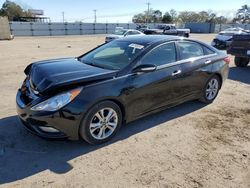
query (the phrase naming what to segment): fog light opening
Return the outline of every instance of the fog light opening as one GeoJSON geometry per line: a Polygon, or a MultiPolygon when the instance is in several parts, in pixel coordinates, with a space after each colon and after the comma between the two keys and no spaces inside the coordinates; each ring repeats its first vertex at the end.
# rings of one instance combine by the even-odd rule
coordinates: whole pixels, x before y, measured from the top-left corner
{"type": "Polygon", "coordinates": [[[39,130],[40,129],[45,132],[52,133],[59,133],[60,131],[54,128],[50,127],[39,126],[39,130]]]}

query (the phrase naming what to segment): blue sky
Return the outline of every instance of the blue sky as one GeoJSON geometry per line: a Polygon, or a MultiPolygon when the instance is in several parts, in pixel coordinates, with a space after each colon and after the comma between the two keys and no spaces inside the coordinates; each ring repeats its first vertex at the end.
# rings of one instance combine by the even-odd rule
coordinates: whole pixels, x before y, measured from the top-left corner
{"type": "MultiPolygon", "coordinates": [[[[62,21],[62,12],[65,11],[65,20],[70,22],[74,21],[93,22],[94,18],[93,10],[96,9],[97,11],[97,22],[111,23],[112,22],[116,23],[117,22],[121,23],[124,22],[131,22],[132,16],[137,13],[139,13],[147,9],[147,0],[12,0],[26,8],[43,9],[46,16],[50,17],[52,21],[62,21]]],[[[250,5],[250,0],[150,0],[150,7],[154,9],[158,9],[165,12],[173,8],[178,11],[188,10],[189,11],[212,10],[220,15],[228,15],[233,16],[236,10],[240,8],[242,5],[246,4],[250,5]]],[[[0,0],[0,6],[4,1],[6,0],[0,0]]]]}

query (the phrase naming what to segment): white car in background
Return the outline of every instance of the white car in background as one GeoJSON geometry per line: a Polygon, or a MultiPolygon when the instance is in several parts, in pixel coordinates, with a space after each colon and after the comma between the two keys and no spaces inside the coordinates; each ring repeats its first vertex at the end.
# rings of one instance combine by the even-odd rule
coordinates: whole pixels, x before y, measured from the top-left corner
{"type": "Polygon", "coordinates": [[[116,39],[121,38],[128,36],[137,35],[146,35],[140,31],[132,29],[123,29],[119,28],[118,30],[116,27],[116,30],[114,34],[110,35],[108,35],[105,39],[105,41],[106,43],[116,39]]]}
{"type": "Polygon", "coordinates": [[[234,35],[242,35],[249,34],[249,31],[242,29],[244,28],[237,27],[235,28],[229,28],[225,30],[220,32],[215,38],[212,42],[211,45],[216,48],[222,50],[228,49],[226,48],[229,47],[232,42],[233,36],[234,35]]]}

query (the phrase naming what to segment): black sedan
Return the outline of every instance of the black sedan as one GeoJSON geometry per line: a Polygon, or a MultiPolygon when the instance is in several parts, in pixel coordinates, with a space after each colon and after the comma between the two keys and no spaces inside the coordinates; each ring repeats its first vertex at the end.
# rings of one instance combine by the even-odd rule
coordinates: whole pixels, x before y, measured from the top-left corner
{"type": "Polygon", "coordinates": [[[216,97],[223,83],[228,75],[228,56],[210,46],[198,41],[170,36],[150,36],[134,36],[116,40],[98,47],[76,58],[57,59],[38,62],[30,64],[25,70],[26,78],[17,93],[16,101],[17,105],[17,111],[22,122],[32,133],[45,138],[67,138],[73,140],[81,138],[92,144],[100,144],[111,139],[125,122],[130,122],[141,117],[148,115],[190,100],[198,99],[206,103],[211,103],[216,97]]]}

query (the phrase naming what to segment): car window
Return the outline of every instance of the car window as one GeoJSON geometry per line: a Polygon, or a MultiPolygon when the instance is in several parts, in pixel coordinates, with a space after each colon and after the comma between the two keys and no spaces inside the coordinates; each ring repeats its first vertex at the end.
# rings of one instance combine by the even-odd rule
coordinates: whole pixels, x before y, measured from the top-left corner
{"type": "Polygon", "coordinates": [[[112,56],[119,55],[124,53],[124,49],[122,49],[119,47],[110,47],[112,48],[107,48],[99,52],[94,55],[94,58],[105,58],[112,55],[112,56]]]}
{"type": "Polygon", "coordinates": [[[157,66],[159,66],[174,62],[176,61],[176,52],[175,45],[173,42],[171,43],[164,44],[160,46],[155,48],[151,51],[146,54],[143,58],[141,62],[141,64],[154,64],[157,66]]]}
{"type": "Polygon", "coordinates": [[[212,50],[204,46],[203,47],[205,55],[208,55],[216,53],[212,50]]]}
{"type": "Polygon", "coordinates": [[[141,34],[139,32],[135,31],[131,31],[132,35],[136,35],[141,34]]]}
{"type": "Polygon", "coordinates": [[[181,59],[186,59],[194,57],[203,56],[204,54],[203,49],[200,44],[193,42],[189,42],[183,41],[185,42],[178,42],[179,49],[180,51],[180,55],[181,59]]]}
{"type": "Polygon", "coordinates": [[[170,30],[170,26],[166,26],[165,29],[166,30],[170,30]]]}
{"type": "Polygon", "coordinates": [[[140,32],[134,31],[130,31],[125,35],[138,35],[139,33],[140,32]]]}
{"type": "Polygon", "coordinates": [[[115,31],[115,34],[118,35],[124,35],[127,31],[128,30],[123,30],[119,29],[115,31]]]}
{"type": "Polygon", "coordinates": [[[130,31],[125,34],[127,35],[132,35],[132,31],[130,31]]]}

